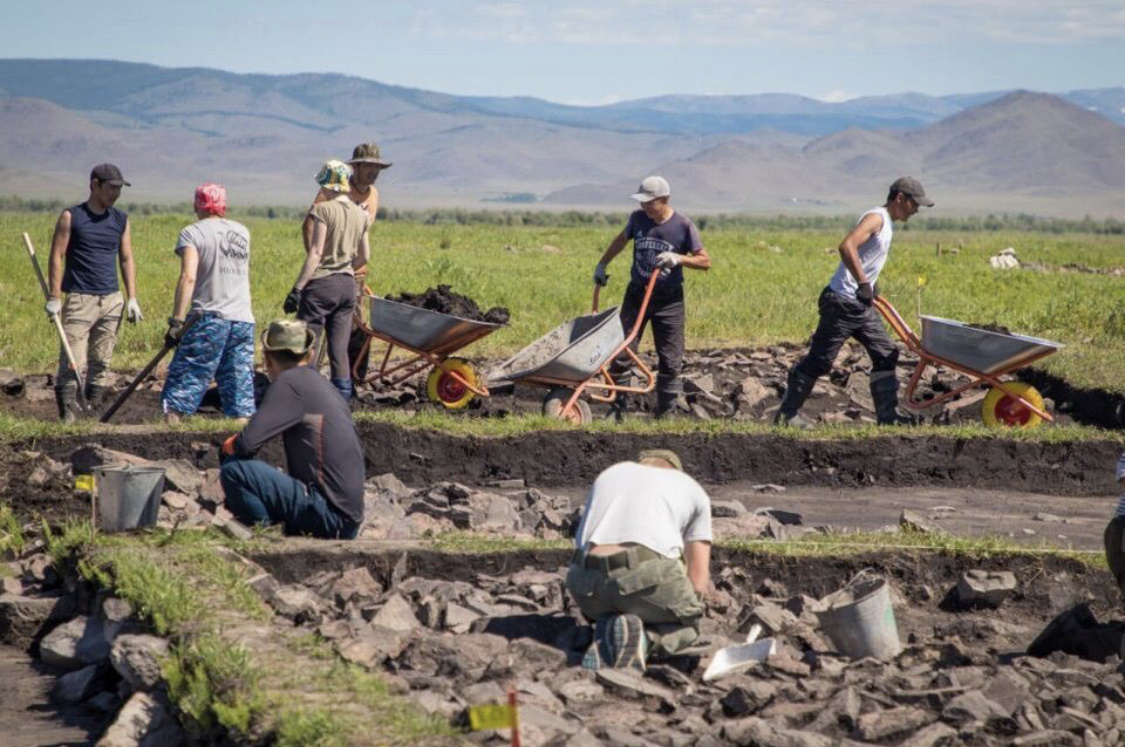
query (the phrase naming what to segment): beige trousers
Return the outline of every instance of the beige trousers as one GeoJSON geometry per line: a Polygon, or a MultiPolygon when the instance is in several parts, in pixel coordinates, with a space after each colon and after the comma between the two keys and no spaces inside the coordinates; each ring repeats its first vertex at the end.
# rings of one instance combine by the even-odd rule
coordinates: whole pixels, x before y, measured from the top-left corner
{"type": "MultiPolygon", "coordinates": [[[[110,380],[109,369],[115,347],[117,330],[123,314],[124,300],[120,291],[106,295],[96,295],[73,293],[67,295],[62,308],[62,325],[79,371],[85,371],[86,386],[107,386],[110,380]]],[[[56,378],[56,390],[76,386],[76,380],[65,353],[60,347],[59,369],[56,378]]]]}

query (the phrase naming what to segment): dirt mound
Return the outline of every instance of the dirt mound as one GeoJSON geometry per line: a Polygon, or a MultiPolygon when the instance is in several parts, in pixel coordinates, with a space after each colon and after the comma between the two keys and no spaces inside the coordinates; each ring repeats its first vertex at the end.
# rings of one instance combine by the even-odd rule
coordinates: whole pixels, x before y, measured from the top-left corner
{"type": "Polygon", "coordinates": [[[387,300],[471,320],[503,325],[511,318],[508,309],[501,307],[494,307],[483,313],[478,304],[472,299],[454,292],[449,285],[443,284],[419,294],[403,292],[396,296],[388,296],[387,300]]]}
{"type": "Polygon", "coordinates": [[[1010,336],[1013,334],[1009,328],[1003,325],[991,324],[977,324],[967,323],[966,326],[984,331],[1010,336]]]}

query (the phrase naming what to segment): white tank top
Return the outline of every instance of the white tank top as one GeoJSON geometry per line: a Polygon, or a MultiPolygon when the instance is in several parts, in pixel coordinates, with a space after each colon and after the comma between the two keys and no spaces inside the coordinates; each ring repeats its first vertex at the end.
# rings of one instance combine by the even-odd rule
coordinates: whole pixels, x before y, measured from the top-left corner
{"type": "MultiPolygon", "coordinates": [[[[882,219],[882,228],[857,248],[859,260],[868,282],[874,285],[887,259],[892,242],[893,222],[885,207],[879,207],[866,211],[857,222],[857,226],[869,214],[878,214],[882,219]]],[[[843,262],[841,261],[828,286],[832,291],[855,299],[858,284],[843,262]]]]}

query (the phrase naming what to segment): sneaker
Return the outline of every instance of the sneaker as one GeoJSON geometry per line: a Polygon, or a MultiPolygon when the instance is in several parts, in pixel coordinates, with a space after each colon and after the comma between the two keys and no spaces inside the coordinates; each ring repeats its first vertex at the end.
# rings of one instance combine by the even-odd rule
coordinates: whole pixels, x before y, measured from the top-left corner
{"type": "Polygon", "coordinates": [[[622,614],[610,618],[607,629],[610,656],[609,661],[614,668],[632,668],[643,672],[646,668],[646,658],[648,646],[643,624],[638,616],[630,614],[622,614]]]}
{"type": "Polygon", "coordinates": [[[606,647],[606,637],[605,633],[608,628],[608,619],[603,619],[596,622],[593,629],[593,639],[586,652],[581,662],[581,667],[588,670],[595,671],[602,667],[603,657],[603,653],[606,647]]]}

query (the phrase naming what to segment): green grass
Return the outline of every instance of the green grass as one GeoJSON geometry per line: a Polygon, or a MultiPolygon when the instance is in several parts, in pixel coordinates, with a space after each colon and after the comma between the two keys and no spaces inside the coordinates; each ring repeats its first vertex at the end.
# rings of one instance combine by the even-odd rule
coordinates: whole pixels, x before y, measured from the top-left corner
{"type": "Polygon", "coordinates": [[[448,726],[391,693],[380,676],[338,661],[330,648],[313,636],[296,637],[292,652],[306,656],[299,661],[286,655],[277,661],[261,661],[241,645],[226,640],[222,633],[231,620],[267,621],[272,613],[248,586],[246,566],[231,556],[231,547],[257,546],[262,540],[238,543],[213,532],[169,532],[158,530],[126,535],[95,534],[88,522],[71,522],[53,530],[45,526],[47,549],[62,569],[72,564],[86,580],[109,590],[132,604],[137,614],[157,632],[173,641],[172,653],[162,665],[170,696],[187,718],[190,730],[200,739],[223,731],[241,742],[334,746],[366,744],[372,737],[386,743],[415,744],[452,735],[448,726]],[[302,664],[315,654],[316,667],[302,664]],[[292,697],[293,692],[308,693],[309,698],[292,697]],[[368,720],[357,717],[357,704],[368,720]]]}
{"type": "MultiPolygon", "coordinates": [[[[1022,262],[1035,262],[1056,268],[1071,262],[1100,270],[1125,265],[1125,235],[900,230],[880,286],[912,324],[916,325],[916,278],[927,278],[922,301],[923,312],[968,322],[1002,324],[1016,331],[1062,342],[1068,347],[1040,365],[1077,385],[1125,392],[1119,369],[1125,354],[1125,285],[1121,278],[1095,274],[990,270],[987,257],[1014,245],[1022,262]],[[959,252],[936,254],[936,244],[959,252]]],[[[487,305],[506,305],[512,312],[511,326],[482,340],[466,351],[471,356],[498,356],[514,352],[590,306],[592,267],[618,228],[461,226],[382,222],[373,229],[373,257],[369,285],[379,294],[418,290],[443,282],[487,305]]],[[[687,272],[688,342],[691,348],[754,346],[807,339],[816,323],[816,298],[836,265],[840,231],[726,228],[702,233],[715,265],[710,273],[687,272]]],[[[0,329],[0,360],[20,371],[49,371],[56,365],[57,344],[43,312],[40,292],[20,240],[20,231],[29,230],[41,254],[48,248],[54,215],[0,212],[0,292],[8,303],[8,312],[0,329]]],[[[135,218],[133,232],[139,269],[139,296],[148,320],[136,328],[126,325],[114,365],[121,369],[138,369],[160,345],[179,268],[171,248],[189,216],[163,215],[135,218]]],[[[281,303],[297,273],[303,254],[296,221],[251,220],[254,309],[261,322],[281,315],[281,303]]],[[[611,281],[602,305],[616,303],[624,289],[629,257],[623,255],[610,266],[611,281]]]]}
{"type": "Polygon", "coordinates": [[[26,546],[26,539],[23,532],[21,523],[9,506],[0,503],[0,560],[9,556],[18,557],[26,546]]]}
{"type": "MultiPolygon", "coordinates": [[[[930,533],[903,530],[894,532],[831,532],[824,534],[809,534],[799,539],[784,541],[768,539],[732,539],[716,541],[716,548],[784,557],[843,557],[880,551],[935,552],[981,558],[1000,556],[1049,556],[1077,560],[1097,568],[1107,568],[1104,553],[1060,548],[1043,541],[1038,544],[1018,543],[1004,536],[992,535],[968,537],[938,532],[930,533]]],[[[519,538],[500,538],[463,531],[455,531],[440,535],[426,542],[427,547],[440,552],[474,554],[503,554],[515,552],[569,550],[573,548],[572,541],[519,538]]]]}

